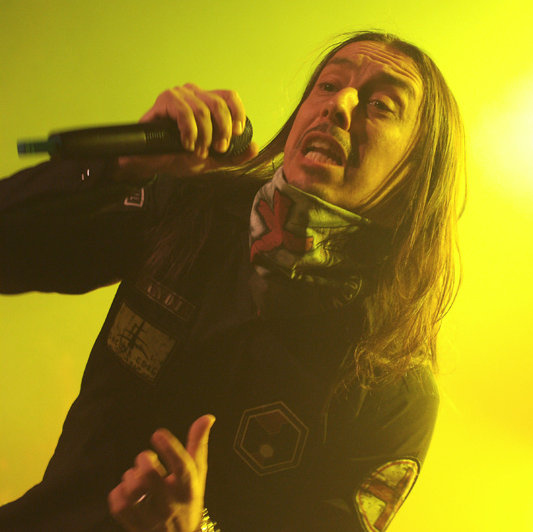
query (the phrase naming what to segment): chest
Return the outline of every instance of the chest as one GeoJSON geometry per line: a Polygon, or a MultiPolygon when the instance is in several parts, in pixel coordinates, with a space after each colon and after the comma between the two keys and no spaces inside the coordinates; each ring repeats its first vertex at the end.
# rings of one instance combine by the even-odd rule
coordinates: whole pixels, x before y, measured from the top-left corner
{"type": "Polygon", "coordinates": [[[209,412],[217,418],[210,440],[207,503],[214,516],[224,522],[244,523],[259,520],[271,523],[283,515],[294,514],[294,506],[318,486],[324,459],[324,407],[340,361],[347,347],[342,333],[343,327],[332,318],[304,316],[281,320],[264,320],[257,315],[249,282],[251,272],[245,248],[236,245],[209,267],[202,266],[197,274],[170,288],[154,280],[142,279],[121,288],[99,340],[107,359],[111,358],[120,370],[123,378],[134,384],[128,387],[137,402],[149,403],[150,407],[143,410],[150,419],[142,421],[154,427],[165,426],[184,441],[187,428],[196,417],[209,412]]]}

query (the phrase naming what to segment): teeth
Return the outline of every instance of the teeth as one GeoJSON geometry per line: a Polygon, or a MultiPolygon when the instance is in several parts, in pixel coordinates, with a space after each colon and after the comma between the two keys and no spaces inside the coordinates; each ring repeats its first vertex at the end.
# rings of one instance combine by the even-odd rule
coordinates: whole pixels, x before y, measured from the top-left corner
{"type": "Polygon", "coordinates": [[[316,140],[312,142],[309,147],[310,149],[314,148],[325,149],[329,149],[329,147],[327,143],[323,141],[319,140],[316,140]]]}
{"type": "MultiPolygon", "coordinates": [[[[305,150],[304,149],[304,154],[311,153],[311,152],[321,154],[329,160],[329,164],[341,165],[341,160],[335,153],[330,143],[324,140],[320,139],[315,139],[310,142],[305,150]]],[[[326,162],[322,158],[319,162],[326,162]]],[[[312,160],[318,160],[317,158],[312,160]]]]}
{"type": "Polygon", "coordinates": [[[304,157],[314,162],[324,163],[327,164],[338,165],[337,161],[320,152],[314,151],[313,150],[308,152],[304,157]]]}

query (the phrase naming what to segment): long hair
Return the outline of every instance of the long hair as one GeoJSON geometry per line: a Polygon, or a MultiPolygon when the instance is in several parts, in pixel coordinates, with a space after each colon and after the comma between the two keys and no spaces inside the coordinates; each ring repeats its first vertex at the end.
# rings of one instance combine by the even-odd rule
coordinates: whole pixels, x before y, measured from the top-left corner
{"type": "Polygon", "coordinates": [[[208,214],[200,216],[199,212],[207,212],[206,202],[212,201],[215,189],[220,200],[220,190],[227,190],[233,201],[249,202],[257,190],[283,162],[283,152],[286,141],[302,102],[307,98],[324,66],[339,49],[353,42],[370,41],[384,43],[411,58],[417,67],[423,83],[423,95],[418,118],[418,129],[406,155],[385,183],[394,183],[378,206],[392,206],[401,213],[394,222],[390,252],[379,268],[375,289],[363,302],[364,320],[362,337],[355,341],[341,371],[337,392],[348,386],[357,379],[369,386],[401,376],[411,367],[429,363],[437,370],[437,352],[436,339],[441,320],[453,302],[459,282],[456,240],[456,222],[459,215],[459,188],[464,162],[464,138],[460,114],[455,100],[442,75],[432,60],[418,48],[390,34],[364,31],[346,35],[326,50],[309,80],[298,105],[280,130],[255,158],[236,169],[228,169],[194,178],[195,188],[204,188],[197,201],[186,205],[191,216],[175,215],[176,222],[165,220],[164,230],[159,230],[157,248],[147,264],[154,270],[163,270],[167,277],[176,277],[193,262],[205,240],[211,221],[208,214]],[[200,235],[195,246],[178,247],[175,243],[189,240],[191,234],[200,235]],[[190,220],[186,226],[184,219],[190,220]]]}

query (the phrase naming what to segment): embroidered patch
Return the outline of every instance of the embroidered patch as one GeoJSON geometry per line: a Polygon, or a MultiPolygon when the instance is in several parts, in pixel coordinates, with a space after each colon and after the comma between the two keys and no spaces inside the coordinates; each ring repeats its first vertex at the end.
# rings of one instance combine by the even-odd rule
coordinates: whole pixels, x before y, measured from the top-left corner
{"type": "Polygon", "coordinates": [[[110,350],[118,356],[120,360],[131,368],[140,376],[150,382],[154,382],[162,366],[175,344],[175,340],[160,330],[153,326],[131,310],[127,305],[123,303],[115,318],[107,339],[107,344],[110,350]]]}
{"type": "Polygon", "coordinates": [[[144,192],[144,188],[140,189],[124,199],[123,205],[126,206],[142,207],[144,204],[144,198],[145,200],[144,192]]]}
{"type": "Polygon", "coordinates": [[[386,530],[389,524],[403,503],[414,484],[419,472],[419,465],[414,459],[402,459],[388,462],[374,470],[361,485],[355,496],[355,505],[365,532],[382,532],[386,530]]]}
{"type": "Polygon", "coordinates": [[[246,410],[243,413],[234,443],[234,450],[253,471],[261,476],[295,468],[299,465],[309,430],[305,425],[283,402],[280,401],[246,410]]]}
{"type": "Polygon", "coordinates": [[[136,284],[137,288],[145,294],[151,299],[162,306],[182,321],[187,322],[191,319],[193,312],[197,309],[194,305],[178,294],[172,291],[160,283],[150,278],[140,278],[136,284]]]}

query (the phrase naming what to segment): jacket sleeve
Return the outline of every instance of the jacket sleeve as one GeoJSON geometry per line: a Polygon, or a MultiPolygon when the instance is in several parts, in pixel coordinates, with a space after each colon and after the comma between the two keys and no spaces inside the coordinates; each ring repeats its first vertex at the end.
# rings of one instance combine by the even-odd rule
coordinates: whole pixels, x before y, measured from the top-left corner
{"type": "Polygon", "coordinates": [[[331,413],[327,445],[329,449],[328,458],[322,465],[322,475],[317,502],[308,513],[309,523],[305,530],[336,532],[340,531],[373,532],[386,530],[416,482],[430,443],[436,419],[439,401],[438,391],[434,377],[428,368],[413,369],[399,381],[381,389],[371,390],[358,396],[355,400],[338,403],[331,413]]]}
{"type": "Polygon", "coordinates": [[[154,222],[144,189],[127,184],[117,184],[109,179],[113,162],[103,160],[77,161],[51,161],[26,169],[0,181],[0,292],[10,294],[35,290],[47,292],[81,293],[116,282],[124,277],[139,261],[142,255],[145,230],[154,222]]]}

